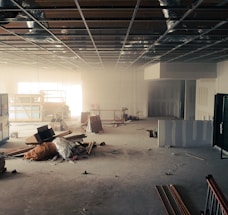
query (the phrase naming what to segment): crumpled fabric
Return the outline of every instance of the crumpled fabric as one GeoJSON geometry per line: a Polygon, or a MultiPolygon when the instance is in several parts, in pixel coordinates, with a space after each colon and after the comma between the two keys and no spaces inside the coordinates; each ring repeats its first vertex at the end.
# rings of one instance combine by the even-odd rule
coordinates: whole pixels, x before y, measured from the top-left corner
{"type": "Polygon", "coordinates": [[[73,155],[72,150],[73,146],[71,145],[72,143],[73,142],[69,141],[62,137],[58,137],[54,139],[53,142],[56,146],[58,152],[61,157],[66,160],[72,156],[73,155]]]}
{"type": "Polygon", "coordinates": [[[37,146],[26,153],[24,154],[24,158],[26,159],[38,161],[45,160],[50,158],[54,156],[57,152],[56,145],[52,142],[45,142],[40,145],[37,146]]]}

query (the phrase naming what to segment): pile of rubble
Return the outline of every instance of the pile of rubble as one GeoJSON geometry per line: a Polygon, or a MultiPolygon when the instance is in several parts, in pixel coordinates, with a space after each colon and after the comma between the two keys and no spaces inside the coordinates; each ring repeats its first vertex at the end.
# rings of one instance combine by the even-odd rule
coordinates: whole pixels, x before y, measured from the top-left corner
{"type": "Polygon", "coordinates": [[[70,160],[74,161],[80,159],[80,156],[90,155],[93,148],[96,147],[96,142],[92,142],[86,143],[83,142],[83,138],[87,138],[85,134],[73,134],[70,130],[60,133],[56,135],[52,128],[50,128],[49,129],[47,125],[37,128],[37,133],[29,137],[24,141],[27,147],[19,148],[11,150],[6,153],[7,156],[21,156],[25,159],[37,161],[52,159],[52,160],[56,160],[59,158],[63,160],[70,160]]]}

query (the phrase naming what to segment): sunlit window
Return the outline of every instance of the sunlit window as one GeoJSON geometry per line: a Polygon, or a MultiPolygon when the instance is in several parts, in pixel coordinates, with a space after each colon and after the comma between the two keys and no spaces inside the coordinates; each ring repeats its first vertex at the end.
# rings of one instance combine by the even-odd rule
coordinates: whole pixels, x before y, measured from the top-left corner
{"type": "Polygon", "coordinates": [[[65,102],[67,106],[68,106],[70,111],[71,117],[80,116],[82,109],[82,90],[81,85],[71,84],[61,84],[49,82],[22,82],[18,83],[18,94],[43,94],[44,98],[44,102],[54,102],[58,103],[65,102]]]}

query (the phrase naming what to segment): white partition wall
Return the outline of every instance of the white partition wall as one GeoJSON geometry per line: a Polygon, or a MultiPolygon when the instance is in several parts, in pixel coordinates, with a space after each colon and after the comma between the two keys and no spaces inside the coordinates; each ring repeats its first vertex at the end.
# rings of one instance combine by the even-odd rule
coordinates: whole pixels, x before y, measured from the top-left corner
{"type": "Polygon", "coordinates": [[[180,147],[192,147],[201,146],[212,145],[213,123],[212,121],[207,120],[159,120],[158,123],[158,143],[159,147],[169,146],[180,147]]]}

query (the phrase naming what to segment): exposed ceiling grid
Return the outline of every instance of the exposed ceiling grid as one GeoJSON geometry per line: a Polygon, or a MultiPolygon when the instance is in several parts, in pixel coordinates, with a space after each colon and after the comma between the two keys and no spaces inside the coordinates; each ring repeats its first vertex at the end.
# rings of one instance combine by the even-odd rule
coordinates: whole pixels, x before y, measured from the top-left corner
{"type": "Polygon", "coordinates": [[[86,67],[101,69],[113,67],[124,70],[133,66],[145,66],[151,63],[162,62],[219,62],[228,59],[228,1],[224,0],[106,0],[60,0],[56,1],[48,0],[1,0],[0,5],[0,53],[4,63],[20,63],[29,64],[33,61],[44,64],[60,64],[75,69],[86,67]]]}

